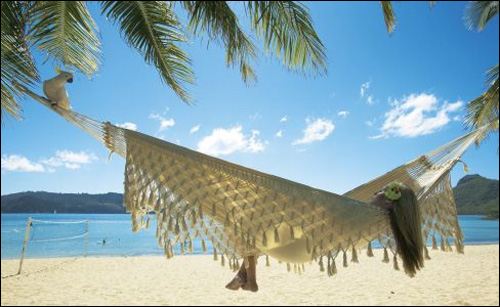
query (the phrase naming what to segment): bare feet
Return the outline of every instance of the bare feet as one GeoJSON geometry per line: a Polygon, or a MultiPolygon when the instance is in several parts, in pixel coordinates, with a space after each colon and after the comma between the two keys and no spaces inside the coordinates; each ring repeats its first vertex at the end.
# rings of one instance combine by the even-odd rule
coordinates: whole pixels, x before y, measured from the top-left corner
{"type": "Polygon", "coordinates": [[[226,286],[227,289],[236,291],[237,290],[242,289],[246,291],[257,292],[258,290],[258,286],[256,282],[256,260],[254,256],[250,256],[246,259],[245,259],[237,274],[230,283],[229,282],[226,286]]]}
{"type": "Polygon", "coordinates": [[[238,290],[243,287],[246,283],[246,273],[244,277],[243,274],[237,273],[239,274],[235,276],[231,282],[226,285],[226,288],[230,290],[234,290],[234,291],[238,290]]]}
{"type": "Polygon", "coordinates": [[[257,292],[258,290],[258,286],[256,282],[247,281],[242,287],[242,289],[246,291],[257,292]]]}

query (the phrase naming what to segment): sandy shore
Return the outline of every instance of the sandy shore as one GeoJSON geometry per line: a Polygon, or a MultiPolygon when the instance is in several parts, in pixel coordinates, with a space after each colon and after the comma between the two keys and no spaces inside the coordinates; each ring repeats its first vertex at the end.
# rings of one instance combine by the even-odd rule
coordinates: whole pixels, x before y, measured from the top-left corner
{"type": "Polygon", "coordinates": [[[381,250],[375,251],[375,258],[360,257],[360,264],[350,264],[348,268],[342,268],[337,262],[338,274],[331,279],[319,271],[317,264],[306,265],[306,272],[302,275],[286,272],[286,265],[271,261],[271,268],[265,268],[265,261],[259,261],[258,273],[260,290],[257,294],[240,291],[234,292],[225,289],[224,285],[231,280],[234,274],[213,261],[211,256],[180,256],[168,261],[160,257],[62,259],[28,259],[25,263],[25,273],[20,276],[6,277],[17,272],[18,261],[1,261],[1,305],[239,305],[494,305],[499,306],[499,245],[467,246],[465,255],[431,251],[432,260],[426,263],[426,268],[412,279],[392,269],[392,264],[381,263],[382,255],[381,250]]]}

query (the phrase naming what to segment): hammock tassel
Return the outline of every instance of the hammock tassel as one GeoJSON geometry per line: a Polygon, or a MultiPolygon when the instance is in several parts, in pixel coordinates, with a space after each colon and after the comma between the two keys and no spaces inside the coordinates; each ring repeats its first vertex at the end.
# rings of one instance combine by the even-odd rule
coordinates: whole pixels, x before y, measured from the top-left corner
{"type": "Polygon", "coordinates": [[[324,256],[320,257],[319,264],[320,268],[320,272],[324,272],[325,270],[323,261],[323,257],[324,256]]]}
{"type": "Polygon", "coordinates": [[[348,264],[346,251],[343,251],[343,267],[346,267],[344,268],[348,267],[348,264]]]}
{"type": "Polygon", "coordinates": [[[207,251],[205,240],[202,239],[202,249],[203,253],[206,253],[207,251]]]}
{"type": "Polygon", "coordinates": [[[394,270],[399,271],[400,269],[399,267],[397,254],[394,254],[393,261],[393,266],[394,270]]]}
{"type": "Polygon", "coordinates": [[[294,240],[295,238],[294,230],[293,226],[290,226],[290,236],[291,240],[294,240]]]}
{"type": "Polygon", "coordinates": [[[214,246],[213,251],[213,257],[214,261],[218,261],[218,256],[216,248],[214,246]]]}
{"type": "Polygon", "coordinates": [[[274,239],[275,243],[279,243],[280,241],[278,228],[275,228],[274,231],[274,239]]]}
{"type": "Polygon", "coordinates": [[[390,262],[388,253],[387,248],[384,247],[384,252],[383,261],[381,262],[385,263],[389,263],[390,262]]]}
{"type": "Polygon", "coordinates": [[[291,272],[291,264],[289,263],[287,263],[287,271],[290,272],[291,272]]]}
{"type": "Polygon", "coordinates": [[[267,247],[267,236],[265,231],[264,230],[262,237],[262,245],[265,247],[267,247]]]}
{"type": "Polygon", "coordinates": [[[332,259],[332,262],[329,275],[332,276],[337,274],[337,269],[335,261],[335,259],[332,259]]]}
{"type": "Polygon", "coordinates": [[[433,234],[432,239],[432,248],[433,250],[437,250],[438,249],[437,245],[437,241],[435,235],[436,234],[433,234]]]}
{"type": "Polygon", "coordinates": [[[352,257],[351,262],[358,263],[359,263],[358,255],[357,250],[354,245],[352,248],[352,257]]]}
{"type": "Polygon", "coordinates": [[[426,260],[431,260],[427,246],[424,246],[424,256],[426,260]]]}
{"type": "Polygon", "coordinates": [[[266,255],[266,267],[270,267],[270,259],[268,255],[266,255]]]}
{"type": "Polygon", "coordinates": [[[374,257],[374,253],[373,253],[371,241],[370,241],[368,245],[367,254],[368,257],[374,257]]]}
{"type": "Polygon", "coordinates": [[[192,241],[189,237],[189,239],[186,244],[188,251],[190,254],[193,253],[193,246],[192,241]]]}

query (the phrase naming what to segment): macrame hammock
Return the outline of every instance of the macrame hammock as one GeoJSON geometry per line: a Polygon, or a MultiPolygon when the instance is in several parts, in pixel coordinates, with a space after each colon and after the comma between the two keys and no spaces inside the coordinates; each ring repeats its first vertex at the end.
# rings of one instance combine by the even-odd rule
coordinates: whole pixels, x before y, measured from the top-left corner
{"type": "MultiPolygon", "coordinates": [[[[374,193],[390,183],[396,181],[406,184],[416,193],[421,213],[422,234],[425,242],[432,236],[433,249],[438,249],[437,236],[440,240],[440,250],[451,251],[450,241],[459,253],[463,253],[463,237],[458,221],[456,208],[450,180],[450,171],[468,147],[484,132],[484,128],[473,131],[342,195],[331,193],[224,161],[141,133],[118,127],[107,122],[100,122],[75,112],[54,106],[46,99],[24,88],[27,94],[101,142],[112,152],[125,158],[124,204],[132,216],[133,231],[149,227],[151,212],[157,216],[156,236],[168,259],[174,256],[174,246],[179,244],[181,253],[193,252],[193,241],[196,237],[202,241],[202,250],[206,251],[206,241],[212,241],[214,260],[220,259],[223,266],[227,260],[231,269],[237,270],[241,259],[250,255],[266,255],[266,261],[269,266],[269,256],[287,264],[289,271],[294,264],[294,270],[300,273],[305,262],[318,261],[321,271],[325,271],[324,257],[327,263],[327,272],[330,276],[336,273],[335,259],[342,254],[343,267],[348,265],[347,254],[351,253],[351,261],[358,262],[358,250],[367,248],[367,256],[373,256],[372,242],[377,241],[384,249],[384,262],[389,262],[389,251],[393,254],[394,268],[398,269],[396,248],[389,221],[387,211],[369,203],[374,193]]],[[[424,256],[429,259],[428,250],[424,246],[424,256]]]]}

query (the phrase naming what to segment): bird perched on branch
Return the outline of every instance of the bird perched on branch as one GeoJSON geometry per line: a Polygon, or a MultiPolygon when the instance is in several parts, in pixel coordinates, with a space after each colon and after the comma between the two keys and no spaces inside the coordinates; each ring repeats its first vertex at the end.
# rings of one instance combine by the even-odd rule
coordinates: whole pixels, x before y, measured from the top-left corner
{"type": "Polygon", "coordinates": [[[66,90],[65,83],[72,83],[74,77],[72,73],[64,71],[56,67],[55,69],[58,74],[57,76],[51,79],[47,80],[43,82],[43,91],[47,98],[51,101],[53,106],[57,105],[58,106],[67,110],[71,109],[69,98],[69,96],[66,90]]]}

